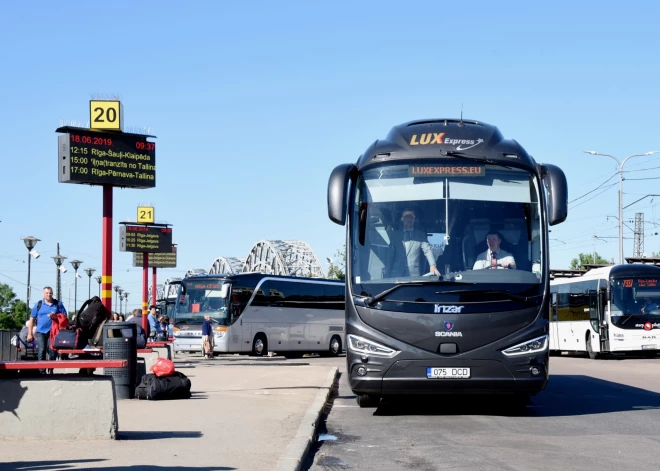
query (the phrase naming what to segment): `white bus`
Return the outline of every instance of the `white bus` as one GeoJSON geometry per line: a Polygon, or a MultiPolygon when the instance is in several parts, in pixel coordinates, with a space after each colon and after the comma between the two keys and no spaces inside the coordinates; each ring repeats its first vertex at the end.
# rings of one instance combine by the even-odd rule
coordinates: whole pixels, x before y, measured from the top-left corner
{"type": "Polygon", "coordinates": [[[201,325],[205,315],[210,315],[214,330],[215,344],[214,353],[250,353],[260,357],[271,351],[296,356],[306,353],[318,353],[337,356],[345,346],[344,330],[345,282],[315,278],[288,277],[254,273],[232,275],[202,275],[183,278],[175,305],[174,346],[176,351],[202,351],[201,338],[201,325]]]}
{"type": "Polygon", "coordinates": [[[551,279],[551,295],[550,352],[570,351],[586,352],[592,360],[606,353],[642,353],[648,357],[655,357],[660,347],[660,267],[640,264],[625,264],[593,269],[578,277],[551,279]]]}

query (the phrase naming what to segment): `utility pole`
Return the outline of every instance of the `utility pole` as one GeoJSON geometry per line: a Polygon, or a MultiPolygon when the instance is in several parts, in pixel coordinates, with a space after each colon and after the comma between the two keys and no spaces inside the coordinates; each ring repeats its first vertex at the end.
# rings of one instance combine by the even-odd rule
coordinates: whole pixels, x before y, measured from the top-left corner
{"type": "Polygon", "coordinates": [[[636,213],[635,217],[634,246],[633,257],[641,257],[644,252],[644,213],[636,213]]]}
{"type": "Polygon", "coordinates": [[[624,264],[623,245],[623,169],[624,165],[630,158],[638,156],[648,156],[659,152],[657,151],[651,151],[640,154],[634,154],[627,157],[622,161],[621,161],[614,156],[594,151],[583,151],[588,154],[593,155],[605,156],[613,159],[617,164],[618,169],[617,172],[619,176],[619,199],[618,203],[619,235],[619,263],[624,264]]]}

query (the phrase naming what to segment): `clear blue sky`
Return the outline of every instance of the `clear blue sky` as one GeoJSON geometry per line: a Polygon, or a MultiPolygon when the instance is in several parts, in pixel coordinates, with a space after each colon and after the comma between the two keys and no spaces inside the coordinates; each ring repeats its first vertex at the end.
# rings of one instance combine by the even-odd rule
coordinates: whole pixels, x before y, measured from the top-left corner
{"type": "MultiPolygon", "coordinates": [[[[129,126],[149,126],[158,139],[157,188],[148,190],[115,190],[115,220],[133,220],[138,203],[154,203],[157,217],[174,225],[174,239],[179,245],[179,269],[160,271],[160,278],[182,275],[188,268],[208,268],[217,256],[245,256],[259,239],[302,239],[309,243],[323,262],[343,244],[344,230],[327,219],[326,188],[329,173],[337,164],[353,161],[377,138],[382,138],[393,125],[417,118],[457,117],[463,104],[465,117],[497,125],[505,136],[516,139],[538,160],[563,167],[569,182],[569,201],[597,187],[616,172],[613,160],[583,154],[586,148],[623,157],[660,148],[658,79],[660,68],[657,2],[405,2],[139,2],[75,2],[3,2],[0,6],[1,162],[4,176],[0,192],[0,282],[8,282],[23,299],[27,274],[26,250],[20,238],[31,234],[41,239],[37,247],[42,257],[32,263],[32,283],[37,289],[55,282],[53,256],[58,241],[63,255],[84,260],[83,267],[101,268],[101,188],[57,183],[56,130],[62,119],[87,121],[90,93],[120,94],[129,126]]],[[[607,258],[617,258],[617,220],[606,216],[617,215],[617,181],[614,177],[595,200],[573,202],[567,222],[552,229],[552,268],[567,268],[575,254],[594,250],[593,234],[613,238],[595,242],[597,252],[607,258]]],[[[624,182],[624,205],[657,190],[660,157],[638,157],[626,164],[626,178],[651,178],[624,182]]],[[[142,270],[132,267],[131,254],[118,252],[118,230],[115,226],[113,281],[130,291],[130,307],[138,307],[142,270]]],[[[623,218],[630,221],[638,210],[646,215],[645,252],[660,251],[658,228],[660,198],[648,198],[627,209],[623,218]]],[[[632,256],[632,232],[626,228],[625,253],[632,256]]],[[[78,285],[86,299],[87,276],[78,285]]],[[[74,282],[71,269],[62,279],[74,282]]]]}

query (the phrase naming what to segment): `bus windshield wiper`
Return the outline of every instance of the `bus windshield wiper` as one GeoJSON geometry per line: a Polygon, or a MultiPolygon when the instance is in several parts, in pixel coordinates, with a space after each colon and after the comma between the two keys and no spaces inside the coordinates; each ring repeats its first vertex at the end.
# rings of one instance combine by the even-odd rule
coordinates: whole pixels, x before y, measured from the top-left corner
{"type": "Polygon", "coordinates": [[[440,285],[450,285],[459,284],[464,285],[475,284],[477,283],[466,283],[454,281],[446,280],[430,280],[428,281],[424,281],[402,282],[398,283],[391,287],[379,293],[374,296],[365,298],[364,302],[368,306],[372,306],[379,301],[383,299],[390,294],[401,287],[408,286],[440,285]]]}
{"type": "Polygon", "coordinates": [[[513,169],[513,167],[497,161],[481,156],[473,154],[466,153],[458,151],[442,151],[441,154],[446,156],[481,162],[502,167],[509,169],[513,169]]]}
{"type": "Polygon", "coordinates": [[[440,291],[435,294],[458,294],[463,293],[486,294],[500,294],[510,299],[528,304],[535,304],[531,301],[543,295],[528,296],[523,296],[511,293],[507,290],[452,290],[450,291],[440,291]]]}

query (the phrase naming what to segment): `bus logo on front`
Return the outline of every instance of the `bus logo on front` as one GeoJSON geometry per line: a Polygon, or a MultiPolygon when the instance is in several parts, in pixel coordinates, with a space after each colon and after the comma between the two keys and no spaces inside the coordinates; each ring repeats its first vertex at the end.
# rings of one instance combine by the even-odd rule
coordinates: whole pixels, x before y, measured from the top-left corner
{"type": "Polygon", "coordinates": [[[445,305],[435,304],[434,311],[436,313],[461,313],[464,306],[449,305],[445,305]]]}

